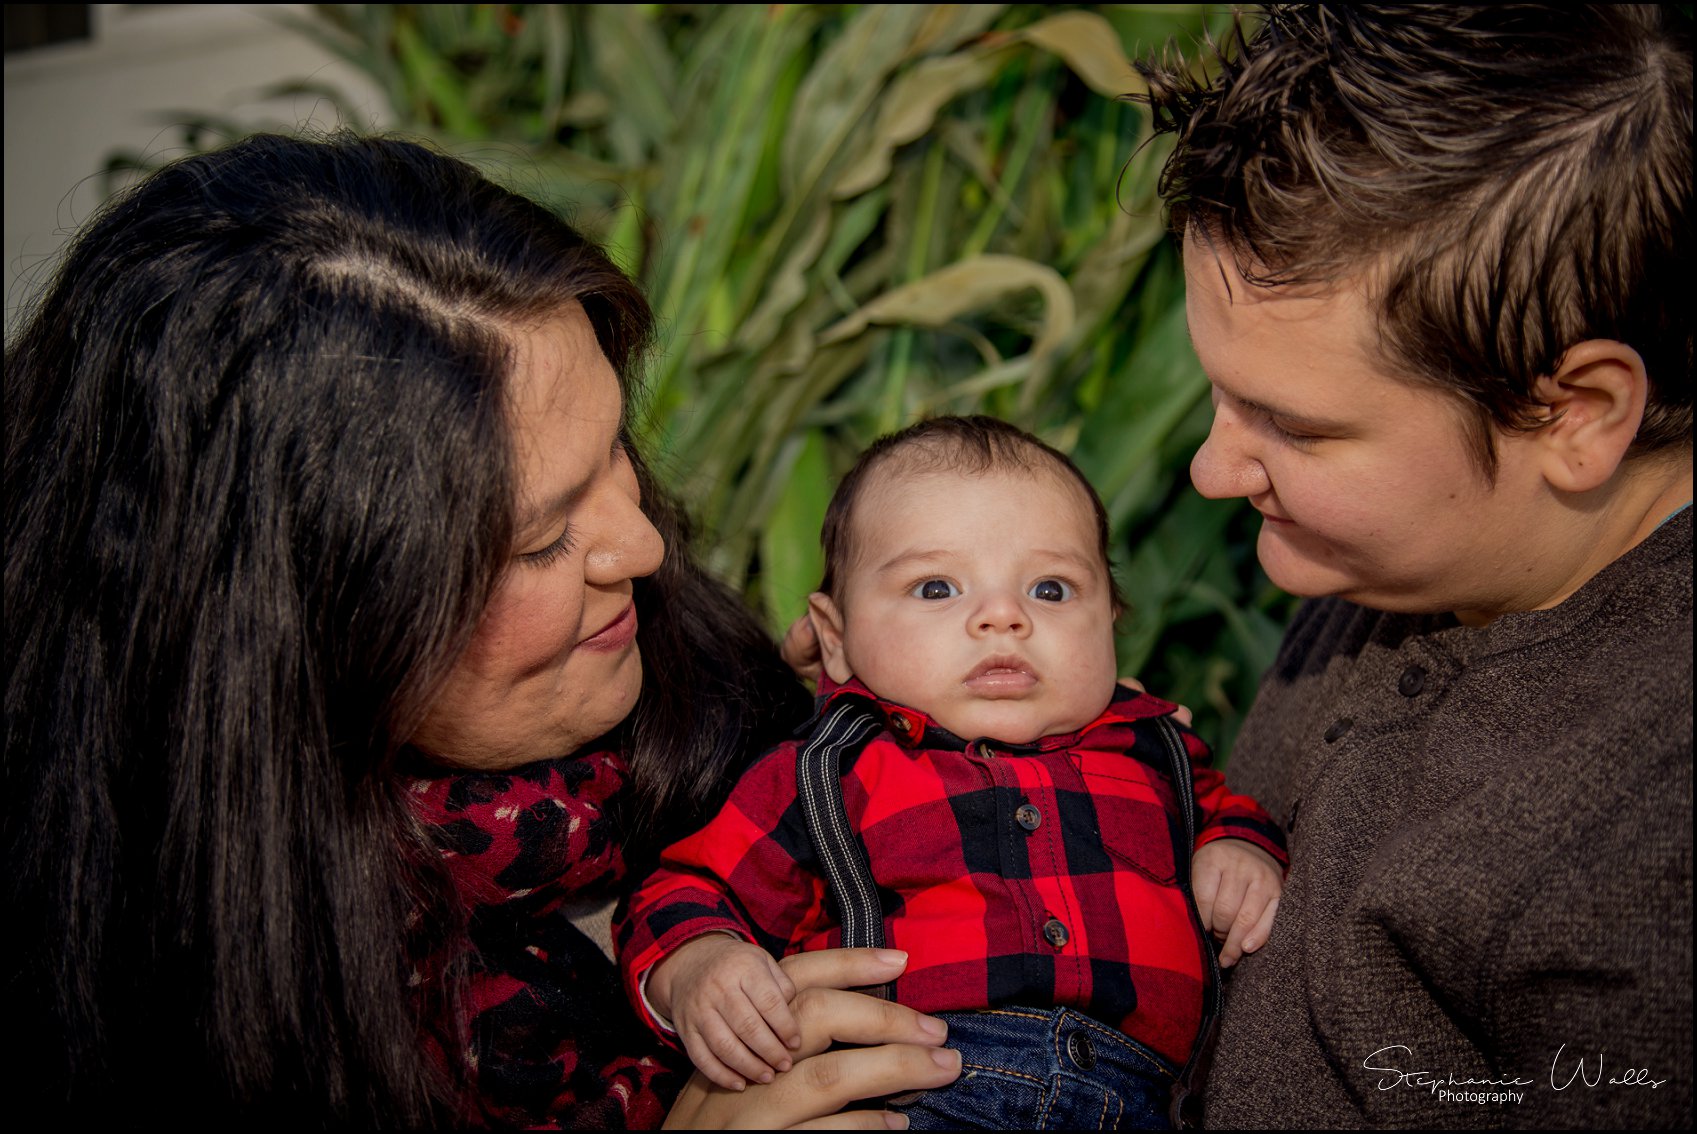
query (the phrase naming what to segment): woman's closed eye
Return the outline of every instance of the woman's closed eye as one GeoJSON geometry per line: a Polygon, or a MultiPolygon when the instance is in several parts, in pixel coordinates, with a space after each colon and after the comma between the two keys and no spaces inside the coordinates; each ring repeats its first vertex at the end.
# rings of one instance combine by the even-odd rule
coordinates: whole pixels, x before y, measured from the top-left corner
{"type": "Polygon", "coordinates": [[[1076,592],[1070,583],[1054,578],[1045,578],[1033,584],[1026,592],[1033,598],[1048,602],[1061,602],[1073,598],[1076,592]]]}
{"type": "Polygon", "coordinates": [[[520,554],[517,558],[525,564],[540,567],[548,566],[560,558],[570,553],[574,546],[575,540],[574,528],[568,522],[557,539],[545,547],[534,551],[520,554]]]}
{"type": "Polygon", "coordinates": [[[953,582],[939,578],[931,578],[918,583],[908,592],[914,597],[927,600],[941,600],[958,596],[961,592],[953,582]]]}

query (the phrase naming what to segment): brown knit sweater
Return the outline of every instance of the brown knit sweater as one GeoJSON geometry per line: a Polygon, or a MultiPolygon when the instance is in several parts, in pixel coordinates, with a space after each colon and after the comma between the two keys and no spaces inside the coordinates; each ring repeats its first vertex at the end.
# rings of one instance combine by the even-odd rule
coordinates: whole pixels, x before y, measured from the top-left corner
{"type": "Polygon", "coordinates": [[[1692,521],[1689,507],[1551,611],[1517,613],[1475,630],[1446,617],[1391,615],[1328,599],[1303,606],[1244,726],[1228,772],[1235,790],[1255,795],[1289,829],[1292,866],[1270,943],[1235,969],[1206,1099],[1205,1123],[1219,1127],[1527,1127],[1690,1126],[1692,1105],[1692,521]]]}

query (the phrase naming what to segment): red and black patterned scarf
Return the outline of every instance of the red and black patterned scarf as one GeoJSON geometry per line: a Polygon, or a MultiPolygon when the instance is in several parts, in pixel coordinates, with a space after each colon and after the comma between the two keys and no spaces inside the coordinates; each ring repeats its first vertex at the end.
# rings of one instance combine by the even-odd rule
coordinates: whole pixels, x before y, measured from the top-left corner
{"type": "MultiPolygon", "coordinates": [[[[450,948],[471,950],[466,999],[471,1018],[469,1055],[484,1120],[496,1125],[554,1128],[657,1128],[682,1080],[675,1074],[679,1059],[642,1029],[621,991],[617,971],[597,946],[568,922],[563,910],[571,903],[614,895],[625,874],[624,856],[606,813],[607,802],[627,783],[626,765],[615,752],[595,752],[527,765],[505,773],[456,773],[416,777],[410,783],[419,816],[431,829],[468,912],[468,940],[450,948]]],[[[449,950],[441,950],[419,969],[418,980],[439,979],[449,950]]]]}

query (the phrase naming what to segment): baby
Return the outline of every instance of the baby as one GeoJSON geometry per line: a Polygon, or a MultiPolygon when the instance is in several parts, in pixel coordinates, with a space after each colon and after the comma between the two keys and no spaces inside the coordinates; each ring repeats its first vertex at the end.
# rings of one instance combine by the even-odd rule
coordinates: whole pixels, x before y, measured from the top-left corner
{"type": "Polygon", "coordinates": [[[1207,932],[1223,940],[1222,965],[1267,941],[1283,876],[1283,835],[1254,801],[1228,792],[1200,739],[1171,721],[1176,706],[1117,684],[1113,626],[1120,607],[1108,560],[1105,511],[1071,460],[1020,430],[990,418],[939,418],[879,440],[842,481],[824,521],[825,581],[809,603],[823,658],[819,711],[802,737],[766,754],[743,775],[725,807],[702,831],[670,847],[619,925],[620,962],[633,1001],[662,1036],[672,1031],[705,1075],[732,1090],[787,1069],[801,1034],[787,1004],[795,989],[773,958],[809,949],[878,943],[907,952],[907,967],[892,989],[897,1001],[944,1018],[964,1063],[960,1081],[902,1104],[914,1129],[970,1125],[1021,1129],[1164,1125],[1170,1091],[1202,1041],[1215,956],[1207,932]]]}

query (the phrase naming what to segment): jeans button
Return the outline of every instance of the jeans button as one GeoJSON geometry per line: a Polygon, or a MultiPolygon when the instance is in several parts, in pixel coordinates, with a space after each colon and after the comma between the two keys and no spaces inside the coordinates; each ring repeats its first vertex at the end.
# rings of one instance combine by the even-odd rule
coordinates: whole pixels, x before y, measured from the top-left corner
{"type": "Polygon", "coordinates": [[[1067,1036],[1066,1047],[1069,1058],[1080,1070],[1089,1071],[1095,1066],[1096,1058],[1092,1042],[1088,1034],[1082,1031],[1073,1031],[1067,1036]]]}

